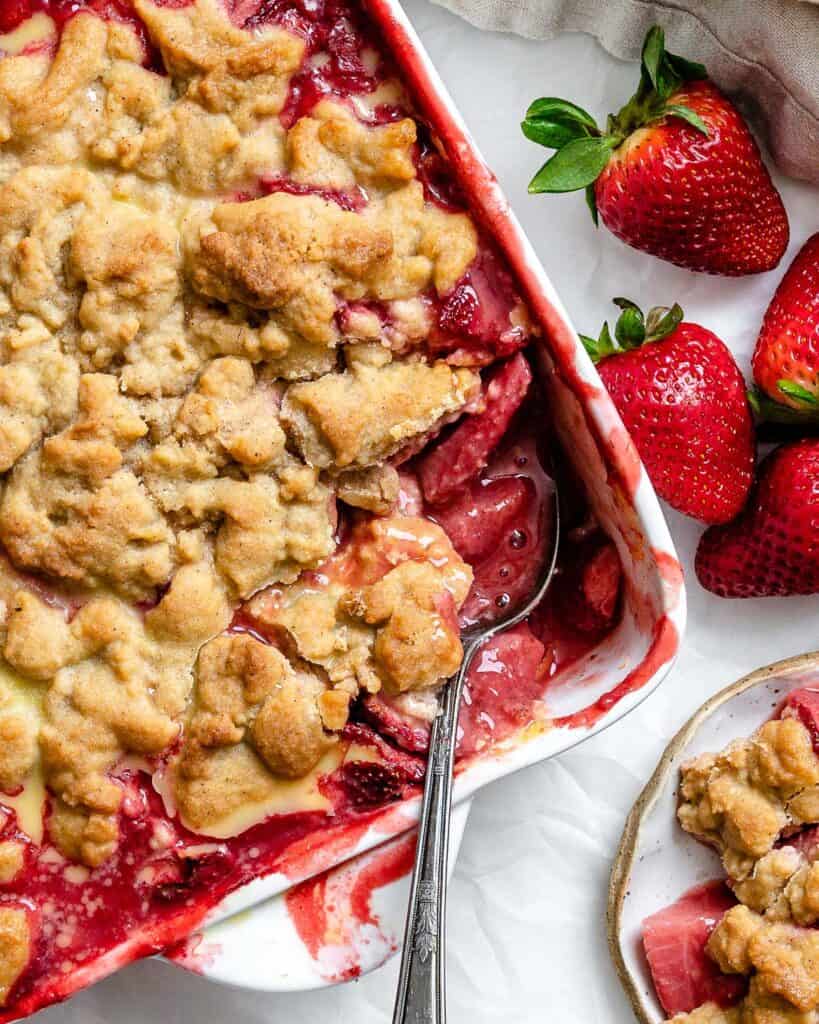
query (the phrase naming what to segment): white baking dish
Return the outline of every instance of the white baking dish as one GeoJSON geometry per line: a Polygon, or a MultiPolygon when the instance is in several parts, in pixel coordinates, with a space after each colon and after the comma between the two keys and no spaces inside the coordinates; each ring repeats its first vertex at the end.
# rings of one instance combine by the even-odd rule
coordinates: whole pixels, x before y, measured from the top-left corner
{"type": "MultiPolygon", "coordinates": [[[[479,788],[509,773],[562,752],[616,722],[651,693],[674,664],[685,622],[685,596],[681,570],[655,495],[634,448],[555,291],[492,174],[486,166],[414,30],[396,0],[363,0],[399,67],[421,113],[428,120],[478,218],[502,250],[543,333],[537,361],[560,438],[586,484],[595,513],[619,548],[627,580],[624,616],[620,626],[601,645],[562,675],[560,684],[547,691],[548,707],[557,721],[552,728],[517,736],[464,769],[455,783],[454,800],[463,806],[479,788]]],[[[405,871],[386,885],[372,885],[374,857],[388,858],[389,852],[360,856],[414,826],[420,801],[416,798],[387,808],[363,835],[316,835],[294,852],[285,871],[252,882],[233,893],[207,919],[215,926],[171,955],[176,963],[220,982],[271,991],[299,990],[335,983],[377,966],[397,948],[405,905],[406,875],[412,858],[404,852],[405,871]],[[299,890],[302,904],[308,899],[326,916],[326,933],[305,946],[290,914],[299,897],[281,898],[298,881],[322,875],[318,881],[299,890]],[[330,905],[362,884],[362,871],[370,874],[368,912],[359,920],[349,911],[350,928],[334,928],[330,905]],[[225,920],[252,906],[254,912],[225,920]],[[331,870],[354,857],[342,870],[331,870]]],[[[468,809],[456,811],[459,839],[468,809]]]]}

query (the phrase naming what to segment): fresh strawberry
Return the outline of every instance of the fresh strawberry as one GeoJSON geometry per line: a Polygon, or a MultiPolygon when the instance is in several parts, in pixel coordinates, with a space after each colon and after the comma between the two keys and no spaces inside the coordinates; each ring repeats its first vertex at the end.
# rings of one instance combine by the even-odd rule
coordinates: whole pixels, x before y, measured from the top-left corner
{"type": "MultiPolygon", "coordinates": [[[[819,232],[808,239],[783,277],[767,309],[754,352],[752,366],[756,383],[763,393],[776,402],[815,416],[819,413],[819,232]]],[[[769,418],[775,418],[775,410],[766,407],[769,418]]]]}
{"type": "Polygon", "coordinates": [[[704,588],[722,597],[752,597],[819,593],[819,472],[819,440],[811,438],[778,447],[760,463],[757,483],[742,514],[733,523],[708,529],[700,540],[695,562],[696,575],[704,588]]]}
{"type": "Polygon", "coordinates": [[[679,306],[653,309],[644,321],[641,311],[627,299],[613,300],[623,309],[612,338],[606,323],[598,340],[581,336],[637,448],[657,493],[678,511],[710,524],[729,522],[742,510],[752,482],[755,457],[753,424],[744,381],[729,349],[713,333],[694,323],[682,322],[683,313],[679,306]]]}
{"type": "Polygon", "coordinates": [[[786,212],[754,140],[737,110],[706,77],[706,68],[665,51],[663,30],[656,26],[649,31],[643,47],[640,84],[633,98],[615,115],[609,116],[605,131],[600,130],[591,115],[575,105],[556,98],[541,98],[531,105],[522,124],[523,133],[534,142],[558,150],[531,180],[529,192],[567,192],[584,188],[596,224],[598,215],[615,235],[633,247],[692,270],[729,275],[756,273],[776,267],[786,250],[789,234],[786,212]]]}

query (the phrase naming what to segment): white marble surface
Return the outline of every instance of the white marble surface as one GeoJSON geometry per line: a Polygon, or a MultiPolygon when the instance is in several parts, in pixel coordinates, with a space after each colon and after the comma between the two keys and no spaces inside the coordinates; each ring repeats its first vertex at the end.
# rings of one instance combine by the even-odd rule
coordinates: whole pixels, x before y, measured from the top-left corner
{"type": "MultiPolygon", "coordinates": [[[[453,1024],[628,1022],[633,1021],[608,960],[604,935],[604,904],[608,870],[624,817],[670,734],[706,696],[756,666],[819,646],[819,598],[726,602],[707,596],[689,576],[689,628],[678,667],[658,691],[626,721],[565,756],[498,783],[476,799],[451,890],[449,1015],[453,1024]]],[[[718,332],[747,365],[762,312],[781,272],[737,281],[703,278],[661,264],[623,246],[604,230],[594,231],[581,196],[528,197],[525,186],[542,156],[519,132],[518,122],[529,101],[537,95],[566,95],[602,116],[630,94],[636,68],[610,59],[591,39],[570,35],[545,44],[482,34],[424,0],[407,0],[406,7],[486,156],[503,185],[579,329],[592,334],[612,311],[610,296],[627,294],[645,306],[679,300],[688,314],[718,332]]],[[[263,996],[224,989],[154,961],[134,965],[66,1004],[42,1013],[43,1024],[202,1024],[282,1022],[297,1024],[372,1024],[390,1019],[396,964],[346,987],[299,995],[263,996]]],[[[779,180],[790,215],[795,249],[819,224],[816,190],[779,180]]],[[[670,525],[685,565],[690,566],[699,530],[696,524],[670,512],[670,525]]]]}

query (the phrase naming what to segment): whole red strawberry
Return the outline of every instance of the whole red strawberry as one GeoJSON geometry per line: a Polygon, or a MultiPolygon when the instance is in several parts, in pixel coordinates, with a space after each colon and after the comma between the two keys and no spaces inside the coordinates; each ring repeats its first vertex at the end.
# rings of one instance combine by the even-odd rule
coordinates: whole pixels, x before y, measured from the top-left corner
{"type": "Polygon", "coordinates": [[[782,446],[775,450],[760,464],[757,484],[743,513],[733,523],[709,528],[701,538],[695,561],[696,574],[703,587],[721,597],[753,597],[819,593],[819,440],[810,438],[782,446]]]}
{"type": "Polygon", "coordinates": [[[742,510],[752,482],[755,456],[753,424],[744,381],[728,347],[711,332],[696,324],[682,322],[683,313],[679,306],[651,310],[645,321],[639,309],[627,299],[614,299],[623,310],[612,338],[606,323],[598,340],[581,336],[637,448],[657,493],[678,511],[710,524],[729,522],[742,510]]]}
{"type": "Polygon", "coordinates": [[[814,415],[819,408],[819,232],[808,239],[783,277],[767,309],[754,353],[752,365],[755,380],[760,389],[774,401],[814,415]]]}
{"type": "Polygon", "coordinates": [[[785,208],[764,164],[757,145],[737,110],[706,77],[706,68],[665,51],[663,30],[656,26],[649,31],[643,47],[640,84],[633,98],[615,115],[610,115],[604,132],[583,109],[557,98],[542,98],[531,104],[521,128],[535,142],[558,150],[529,183],[529,192],[567,192],[584,188],[596,224],[598,214],[615,235],[633,247],[692,270],[737,276],[769,270],[778,264],[788,244],[789,230],[785,208]]]}

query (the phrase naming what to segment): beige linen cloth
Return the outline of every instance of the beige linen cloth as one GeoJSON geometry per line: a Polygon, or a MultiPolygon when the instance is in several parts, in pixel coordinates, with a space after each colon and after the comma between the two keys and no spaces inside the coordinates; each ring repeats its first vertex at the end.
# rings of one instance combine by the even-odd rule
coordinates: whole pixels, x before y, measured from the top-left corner
{"type": "MultiPolygon", "coordinates": [[[[548,39],[566,30],[592,33],[608,51],[620,58],[638,59],[644,34],[653,23],[664,26],[668,50],[705,64],[713,81],[739,102],[768,146],[779,168],[789,175],[819,184],[819,9],[816,0],[606,0],[434,0],[480,28],[511,32],[531,38],[548,39]]],[[[548,93],[548,73],[544,73],[544,93],[548,93]]],[[[612,97],[613,108],[626,97],[612,97]]]]}

